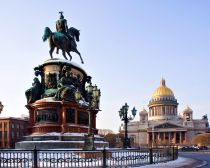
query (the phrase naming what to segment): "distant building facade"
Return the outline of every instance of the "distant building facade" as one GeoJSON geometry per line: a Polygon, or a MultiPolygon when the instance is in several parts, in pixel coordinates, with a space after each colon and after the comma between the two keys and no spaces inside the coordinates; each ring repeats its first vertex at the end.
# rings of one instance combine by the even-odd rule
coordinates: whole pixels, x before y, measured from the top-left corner
{"type": "Polygon", "coordinates": [[[28,121],[27,119],[8,117],[1,117],[0,120],[0,148],[13,148],[15,147],[15,143],[21,140],[22,137],[28,134],[28,121]]]}
{"type": "Polygon", "coordinates": [[[192,137],[197,134],[209,131],[209,125],[207,116],[202,119],[193,119],[193,111],[188,105],[183,111],[183,115],[178,114],[178,103],[174,95],[174,94],[170,88],[166,87],[164,78],[162,79],[160,85],[153,94],[148,106],[149,110],[150,111],[146,111],[143,107],[139,114],[140,119],[139,121],[135,121],[128,123],[128,135],[132,140],[135,145],[148,145],[171,144],[175,144],[182,145],[191,144],[192,137]]]}

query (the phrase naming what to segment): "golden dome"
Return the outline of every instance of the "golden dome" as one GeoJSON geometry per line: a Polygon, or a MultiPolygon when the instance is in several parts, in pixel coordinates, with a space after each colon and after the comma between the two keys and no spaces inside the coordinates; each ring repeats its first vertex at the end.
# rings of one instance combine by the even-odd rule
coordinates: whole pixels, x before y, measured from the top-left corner
{"type": "Polygon", "coordinates": [[[183,113],[192,112],[194,111],[187,105],[186,104],[185,110],[184,108],[183,113]]]}
{"type": "Polygon", "coordinates": [[[140,109],[140,114],[147,114],[147,112],[145,108],[143,106],[141,110],[140,109]]]}
{"type": "Polygon", "coordinates": [[[158,97],[161,96],[173,96],[174,98],[174,94],[170,88],[166,87],[165,82],[165,81],[163,78],[160,83],[160,85],[154,92],[152,96],[152,98],[158,97]]]}

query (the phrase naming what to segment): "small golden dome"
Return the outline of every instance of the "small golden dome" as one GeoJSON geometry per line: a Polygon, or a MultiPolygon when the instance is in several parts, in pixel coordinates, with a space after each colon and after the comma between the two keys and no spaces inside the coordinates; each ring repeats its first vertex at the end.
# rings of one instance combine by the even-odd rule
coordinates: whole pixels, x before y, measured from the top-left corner
{"type": "Polygon", "coordinates": [[[147,114],[147,112],[145,108],[143,106],[141,110],[140,109],[140,114],[147,114]]]}
{"type": "Polygon", "coordinates": [[[193,111],[187,104],[183,111],[183,113],[191,112],[192,114],[193,111]]]}
{"type": "Polygon", "coordinates": [[[152,98],[158,97],[161,96],[174,96],[174,94],[170,88],[166,87],[165,83],[165,79],[162,79],[160,83],[160,87],[157,88],[153,93],[152,98]]]}

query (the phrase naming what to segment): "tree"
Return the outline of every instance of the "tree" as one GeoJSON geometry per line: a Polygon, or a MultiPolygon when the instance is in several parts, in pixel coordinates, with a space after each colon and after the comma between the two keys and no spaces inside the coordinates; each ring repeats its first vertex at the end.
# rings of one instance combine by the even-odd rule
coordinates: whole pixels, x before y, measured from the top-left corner
{"type": "Polygon", "coordinates": [[[124,136],[123,134],[118,134],[110,133],[108,134],[104,137],[105,141],[109,142],[109,147],[122,147],[122,144],[124,136]]]}
{"type": "Polygon", "coordinates": [[[210,145],[210,133],[201,133],[203,134],[198,134],[194,136],[193,135],[192,142],[194,144],[196,144],[200,146],[206,146],[210,145]]]}
{"type": "Polygon", "coordinates": [[[105,136],[110,133],[113,134],[114,132],[112,130],[108,129],[99,129],[98,132],[99,135],[104,136],[105,136]]]}

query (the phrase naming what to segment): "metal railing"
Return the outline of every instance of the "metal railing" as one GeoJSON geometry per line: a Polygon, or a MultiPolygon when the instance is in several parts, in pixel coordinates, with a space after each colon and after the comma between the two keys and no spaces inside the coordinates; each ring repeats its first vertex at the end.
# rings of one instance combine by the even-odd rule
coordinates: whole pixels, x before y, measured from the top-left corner
{"type": "Polygon", "coordinates": [[[38,149],[30,150],[0,150],[0,167],[7,168],[58,168],[75,167],[73,168],[80,167],[104,167],[102,168],[109,167],[117,167],[137,165],[156,164],[154,163],[164,162],[177,159],[178,157],[178,148],[173,146],[174,147],[150,148],[146,148],[114,149],[106,149],[90,151],[78,150],[36,150],[38,149]]]}

